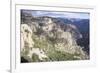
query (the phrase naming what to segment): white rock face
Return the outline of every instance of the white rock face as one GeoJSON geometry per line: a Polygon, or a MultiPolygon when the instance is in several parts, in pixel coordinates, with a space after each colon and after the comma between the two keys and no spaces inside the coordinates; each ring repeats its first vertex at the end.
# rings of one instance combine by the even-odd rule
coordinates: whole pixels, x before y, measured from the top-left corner
{"type": "Polygon", "coordinates": [[[43,60],[43,58],[48,58],[42,49],[36,48],[32,48],[32,50],[30,50],[28,55],[31,59],[32,57],[32,55],[35,54],[39,57],[40,60],[43,60]]]}
{"type": "Polygon", "coordinates": [[[61,38],[67,39],[68,43],[68,44],[72,45],[73,41],[73,39],[71,33],[67,32],[63,32],[61,36],[61,38]]]}
{"type": "Polygon", "coordinates": [[[21,24],[21,49],[22,51],[25,47],[25,43],[27,43],[29,48],[32,48],[34,44],[33,40],[32,39],[32,31],[30,27],[26,24],[21,24]]]}
{"type": "MultiPolygon", "coordinates": [[[[52,57],[52,52],[54,52],[59,51],[63,53],[64,52],[75,55],[74,58],[81,59],[89,59],[85,56],[87,56],[82,49],[82,47],[77,44],[76,40],[80,38],[82,38],[82,36],[80,32],[78,31],[77,27],[71,24],[66,25],[66,26],[63,24],[58,24],[51,19],[53,18],[49,19],[51,18],[44,18],[36,17],[38,18],[34,18],[37,20],[33,20],[32,23],[28,24],[27,23],[25,24],[21,24],[21,46],[22,56],[23,56],[27,57],[31,59],[31,61],[33,61],[33,57],[37,56],[39,60],[44,61],[45,57],[47,59],[53,60],[51,59],[52,57]],[[79,54],[78,57],[76,54],[79,54]],[[27,55],[26,53],[27,51],[27,55]],[[27,46],[29,47],[26,47],[27,46]]],[[[55,54],[54,57],[56,57],[55,54]]],[[[56,60],[58,60],[57,58],[56,60]]]]}
{"type": "Polygon", "coordinates": [[[29,26],[26,24],[21,24],[21,51],[23,51],[23,52],[27,49],[28,49],[28,53],[27,56],[31,59],[32,59],[32,55],[35,54],[37,55],[40,60],[43,60],[43,58],[47,58],[47,57],[43,50],[38,48],[33,48],[34,46],[34,41],[32,39],[32,31],[30,27],[31,26],[29,26]],[[27,43],[28,48],[24,47],[27,45],[24,43],[27,43]]]}

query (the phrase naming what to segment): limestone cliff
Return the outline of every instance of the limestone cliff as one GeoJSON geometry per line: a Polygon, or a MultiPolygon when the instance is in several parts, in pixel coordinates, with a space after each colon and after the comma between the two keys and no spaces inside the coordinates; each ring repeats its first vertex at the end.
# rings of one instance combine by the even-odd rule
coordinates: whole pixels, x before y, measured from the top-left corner
{"type": "Polygon", "coordinates": [[[49,61],[59,61],[76,60],[85,60],[89,59],[89,57],[85,51],[83,51],[83,47],[79,46],[76,41],[81,38],[82,38],[82,34],[81,34],[76,26],[72,24],[64,24],[61,22],[59,22],[58,24],[57,19],[50,17],[31,17],[31,22],[26,19],[27,21],[28,22],[23,21],[23,23],[21,25],[21,57],[22,57],[28,61],[29,62],[39,62],[44,61],[42,62],[49,61]]]}

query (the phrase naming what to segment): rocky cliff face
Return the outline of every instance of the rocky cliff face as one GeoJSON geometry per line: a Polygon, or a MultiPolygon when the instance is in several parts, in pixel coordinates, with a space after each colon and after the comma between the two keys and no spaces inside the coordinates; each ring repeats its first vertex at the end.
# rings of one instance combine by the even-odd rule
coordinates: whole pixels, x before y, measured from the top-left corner
{"type": "Polygon", "coordinates": [[[79,46],[76,41],[81,38],[82,38],[82,34],[81,34],[76,26],[72,24],[66,24],[61,21],[60,21],[56,18],[48,17],[44,16],[42,17],[31,17],[28,21],[27,17],[24,17],[23,21],[21,25],[21,58],[23,58],[29,62],[39,62],[44,61],[42,62],[47,61],[59,61],[76,60],[85,60],[89,59],[89,57],[85,51],[83,51],[83,47],[79,46]]]}

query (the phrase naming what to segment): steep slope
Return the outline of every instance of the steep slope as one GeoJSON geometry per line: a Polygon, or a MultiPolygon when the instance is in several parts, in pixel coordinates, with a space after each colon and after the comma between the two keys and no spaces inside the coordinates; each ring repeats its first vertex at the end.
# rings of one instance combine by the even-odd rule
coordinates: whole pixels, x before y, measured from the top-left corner
{"type": "Polygon", "coordinates": [[[31,17],[28,21],[27,17],[24,17],[24,19],[22,23],[26,23],[25,24],[21,24],[22,29],[21,32],[22,33],[21,36],[22,41],[21,44],[23,44],[21,48],[22,49],[21,52],[21,57],[22,57],[29,62],[39,62],[44,61],[42,62],[47,61],[56,61],[77,60],[85,60],[89,59],[89,57],[85,51],[84,52],[82,47],[78,45],[76,41],[81,38],[82,38],[82,36],[79,31],[77,27],[75,25],[71,24],[66,24],[61,21],[58,22],[58,20],[59,19],[50,17],[44,16],[42,17],[31,17]],[[24,25],[24,29],[23,27],[24,25]]]}

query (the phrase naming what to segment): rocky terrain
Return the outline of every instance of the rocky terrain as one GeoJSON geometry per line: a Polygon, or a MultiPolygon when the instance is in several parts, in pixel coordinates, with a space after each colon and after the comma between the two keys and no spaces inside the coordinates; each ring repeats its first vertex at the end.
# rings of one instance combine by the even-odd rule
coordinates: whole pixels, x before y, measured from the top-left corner
{"type": "Polygon", "coordinates": [[[55,61],[59,61],[76,60],[88,60],[89,58],[89,57],[88,53],[84,50],[84,46],[80,46],[78,42],[77,42],[78,40],[83,38],[83,36],[80,32],[78,28],[74,24],[69,22],[67,23],[63,21],[59,18],[56,18],[45,16],[38,17],[34,16],[30,15],[32,14],[26,13],[21,13],[21,61],[22,63],[29,62],[40,62],[55,61]]]}

